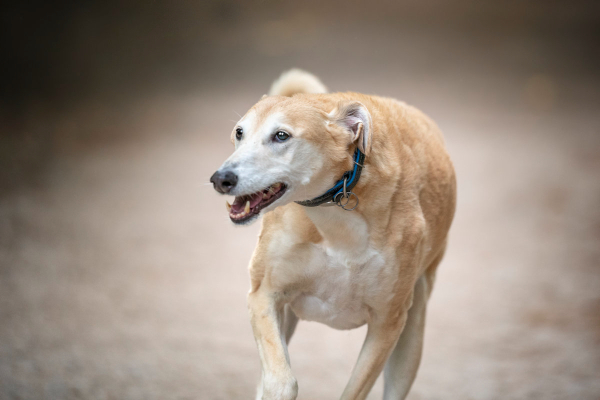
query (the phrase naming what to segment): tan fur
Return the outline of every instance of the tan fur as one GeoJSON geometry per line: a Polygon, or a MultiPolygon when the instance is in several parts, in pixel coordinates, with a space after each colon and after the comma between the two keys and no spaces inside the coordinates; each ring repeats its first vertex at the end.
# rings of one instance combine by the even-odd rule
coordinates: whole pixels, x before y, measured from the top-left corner
{"type": "Polygon", "coordinates": [[[323,165],[311,180],[317,183],[311,197],[331,187],[352,164],[352,155],[357,144],[367,155],[360,180],[353,191],[361,201],[355,211],[347,212],[337,207],[305,208],[291,201],[264,214],[258,243],[250,263],[251,288],[248,301],[252,324],[263,366],[263,377],[258,396],[264,399],[295,399],[298,386],[288,365],[287,342],[293,330],[288,320],[294,321],[292,309],[297,304],[305,305],[303,297],[316,293],[316,288],[326,284],[321,277],[334,267],[312,268],[322,260],[339,260],[347,266],[347,277],[360,295],[360,309],[367,313],[368,335],[342,399],[364,399],[389,358],[386,374],[386,399],[403,399],[415,376],[419,361],[426,301],[431,292],[436,268],[442,258],[455,208],[456,186],[453,167],[444,145],[442,135],[435,123],[418,110],[394,99],[349,92],[326,94],[299,93],[291,97],[271,96],[262,99],[251,109],[257,120],[256,127],[273,113],[281,113],[297,133],[294,139],[309,141],[318,149],[323,165]],[[371,116],[370,126],[358,125],[356,138],[338,122],[345,109],[359,103],[371,116]],[[363,261],[357,248],[373,255],[363,261]],[[416,292],[417,281],[424,287],[416,292]],[[400,340],[406,322],[408,326],[400,340]],[[362,137],[368,130],[370,137],[362,137]]]}
{"type": "Polygon", "coordinates": [[[283,73],[278,79],[273,82],[269,94],[273,95],[290,96],[299,93],[326,93],[327,89],[323,83],[315,76],[299,69],[293,69],[283,73]]]}

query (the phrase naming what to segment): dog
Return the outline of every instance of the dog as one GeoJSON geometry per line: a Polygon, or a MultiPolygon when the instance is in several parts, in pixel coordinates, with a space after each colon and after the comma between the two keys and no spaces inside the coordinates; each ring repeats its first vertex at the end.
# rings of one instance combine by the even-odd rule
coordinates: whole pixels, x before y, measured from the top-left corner
{"type": "Polygon", "coordinates": [[[263,215],[259,240],[249,265],[251,287],[247,298],[250,318],[262,365],[262,375],[255,398],[266,400],[294,400],[299,388],[291,370],[287,346],[299,319],[320,322],[336,329],[351,329],[368,324],[366,338],[341,400],[365,400],[380,373],[384,371],[384,400],[405,399],[417,372],[422,350],[427,301],[432,291],[436,269],[444,254],[456,203],[456,182],[454,170],[440,131],[434,122],[417,109],[395,99],[354,93],[327,93],[326,87],[312,74],[296,69],[285,73],[273,83],[269,95],[264,95],[237,123],[231,134],[235,150],[210,179],[218,193],[235,196],[233,204],[226,203],[229,217],[234,224],[248,224],[263,215]]]}

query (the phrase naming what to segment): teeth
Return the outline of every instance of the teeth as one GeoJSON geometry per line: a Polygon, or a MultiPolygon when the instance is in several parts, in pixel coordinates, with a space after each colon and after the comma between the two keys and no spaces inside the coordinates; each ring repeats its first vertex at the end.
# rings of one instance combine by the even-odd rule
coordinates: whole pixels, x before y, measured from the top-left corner
{"type": "Polygon", "coordinates": [[[245,207],[244,211],[246,214],[250,212],[250,201],[247,201],[245,207]]]}
{"type": "Polygon", "coordinates": [[[242,218],[248,214],[243,211],[237,214],[232,215],[233,218],[238,219],[242,218]]]}
{"type": "Polygon", "coordinates": [[[281,185],[281,183],[277,183],[271,186],[275,189],[278,189],[281,185]]]}
{"type": "Polygon", "coordinates": [[[230,212],[232,207],[231,204],[228,203],[228,201],[226,201],[226,207],[228,212],[230,212]]]}
{"type": "Polygon", "coordinates": [[[263,193],[262,196],[263,199],[267,199],[269,196],[265,193],[263,193]]]}

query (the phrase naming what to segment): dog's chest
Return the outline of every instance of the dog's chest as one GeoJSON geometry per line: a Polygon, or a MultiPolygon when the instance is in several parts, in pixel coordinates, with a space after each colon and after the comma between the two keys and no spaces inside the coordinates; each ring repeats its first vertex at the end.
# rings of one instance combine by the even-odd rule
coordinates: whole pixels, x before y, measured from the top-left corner
{"type": "Polygon", "coordinates": [[[369,302],[378,295],[378,281],[381,279],[385,261],[379,252],[369,247],[365,248],[359,256],[353,252],[330,248],[325,245],[314,245],[313,263],[307,270],[310,283],[294,300],[291,304],[292,309],[301,319],[320,322],[337,329],[351,329],[362,325],[368,321],[369,315],[369,302]]]}

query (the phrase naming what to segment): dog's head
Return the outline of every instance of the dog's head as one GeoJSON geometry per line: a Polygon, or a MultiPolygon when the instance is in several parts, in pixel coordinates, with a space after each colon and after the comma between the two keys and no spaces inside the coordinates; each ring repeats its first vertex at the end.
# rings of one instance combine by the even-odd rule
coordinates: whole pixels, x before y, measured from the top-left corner
{"type": "Polygon", "coordinates": [[[278,96],[265,96],[241,118],[233,130],[231,139],[235,146],[235,151],[212,176],[210,180],[219,193],[235,196],[234,204],[227,203],[230,219],[237,224],[250,223],[261,213],[290,202],[310,199],[323,193],[331,187],[352,164],[352,147],[357,146],[366,156],[370,152],[372,123],[370,114],[364,105],[357,101],[347,100],[341,101],[331,110],[327,110],[326,102],[317,95],[288,97],[278,96]]]}

